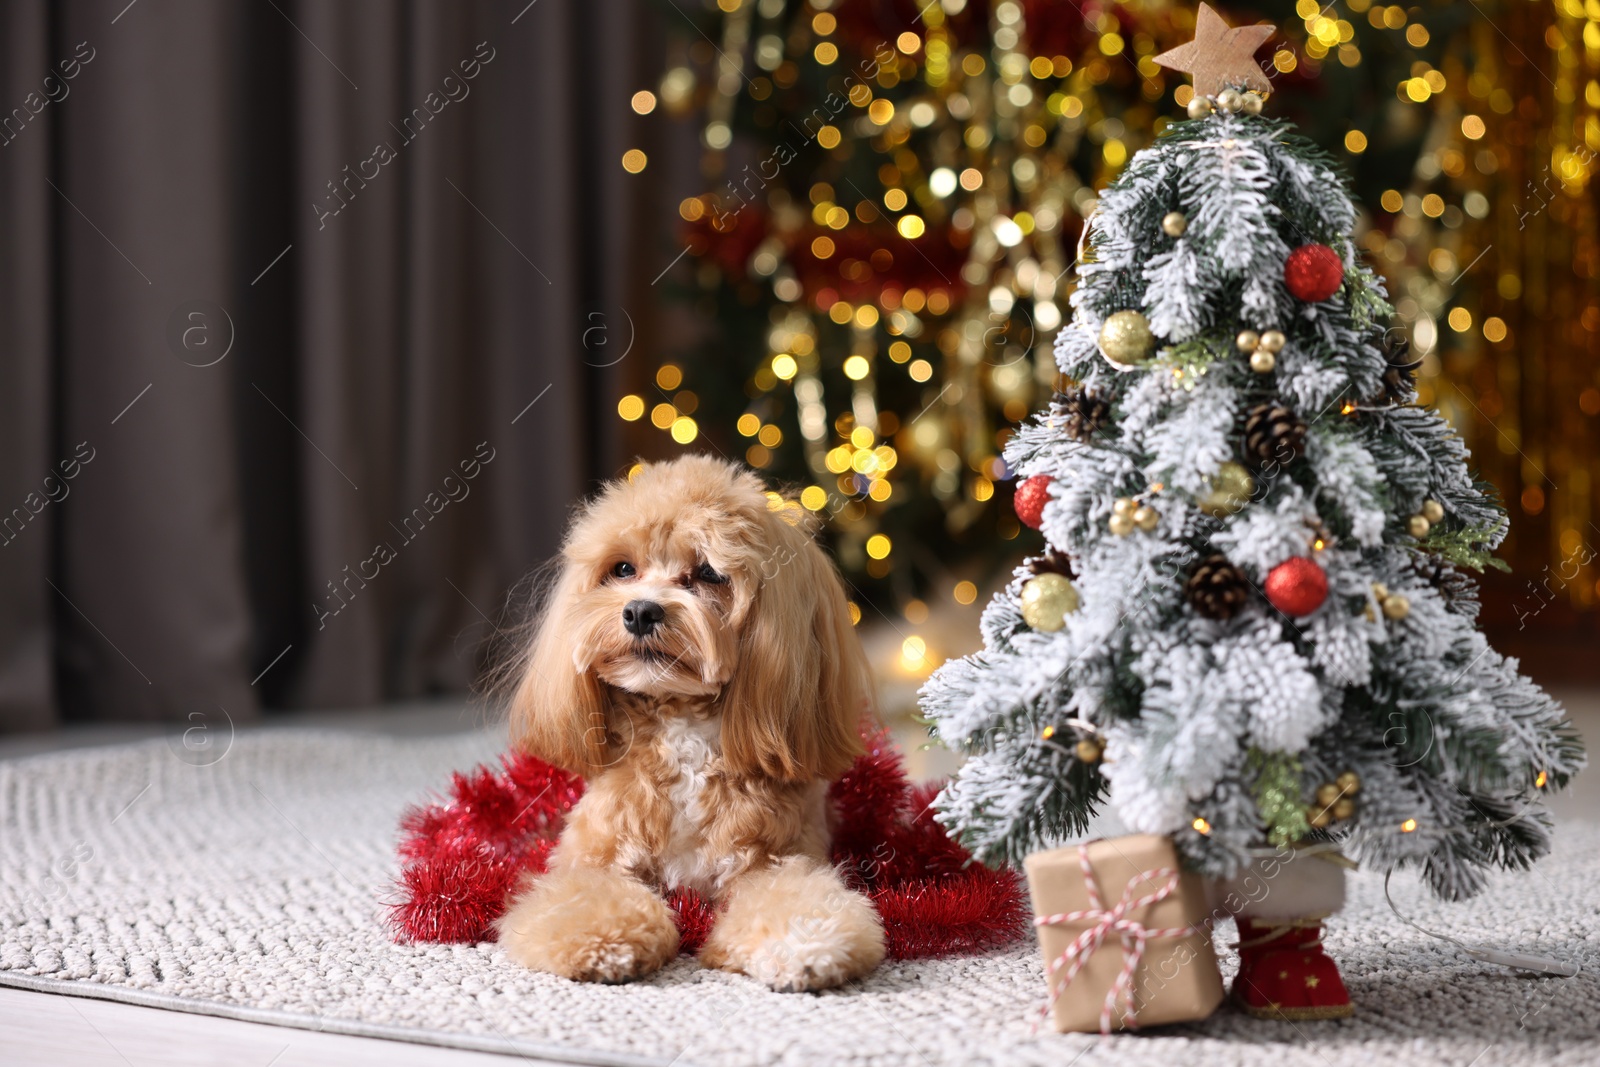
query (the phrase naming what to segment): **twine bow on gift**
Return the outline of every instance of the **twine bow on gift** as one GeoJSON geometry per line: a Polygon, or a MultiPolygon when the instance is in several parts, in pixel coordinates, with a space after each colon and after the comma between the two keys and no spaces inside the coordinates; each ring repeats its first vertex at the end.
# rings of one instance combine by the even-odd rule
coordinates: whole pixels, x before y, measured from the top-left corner
{"type": "Polygon", "coordinates": [[[1100,1033],[1109,1035],[1117,1002],[1126,995],[1129,1003],[1123,1019],[1130,1030],[1138,1027],[1131,993],[1132,983],[1149,939],[1188,936],[1199,931],[1194,927],[1150,928],[1129,917],[1163,900],[1177,890],[1178,872],[1170,866],[1145,870],[1129,880],[1120,900],[1110,910],[1103,907],[1101,890],[1084,844],[1077,847],[1090,908],[1042,916],[1034,920],[1036,927],[1087,921],[1091,922],[1046,970],[1047,985],[1062,967],[1067,971],[1041,1013],[1041,1019],[1048,1014],[1090,957],[1099,949],[1113,930],[1119,935],[1124,953],[1124,966],[1105,998],[1100,1015],[1100,1033]],[[1135,898],[1136,887],[1145,882],[1160,883],[1156,891],[1135,898]]]}

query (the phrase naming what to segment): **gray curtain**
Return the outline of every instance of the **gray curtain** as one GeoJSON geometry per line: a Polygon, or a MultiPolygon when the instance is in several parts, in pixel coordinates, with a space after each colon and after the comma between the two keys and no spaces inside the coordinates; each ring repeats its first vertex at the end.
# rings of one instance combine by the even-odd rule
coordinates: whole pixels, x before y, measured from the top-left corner
{"type": "Polygon", "coordinates": [[[0,730],[38,728],[69,719],[175,719],[221,707],[236,721],[274,706],[353,706],[465,688],[510,587],[553,550],[571,500],[627,459],[596,419],[628,365],[609,366],[585,331],[630,312],[638,330],[643,281],[615,265],[662,259],[640,220],[664,213],[639,199],[617,159],[638,140],[626,102],[652,61],[640,13],[623,0],[492,3],[233,0],[9,0],[0,22],[0,550],[0,730]]]}

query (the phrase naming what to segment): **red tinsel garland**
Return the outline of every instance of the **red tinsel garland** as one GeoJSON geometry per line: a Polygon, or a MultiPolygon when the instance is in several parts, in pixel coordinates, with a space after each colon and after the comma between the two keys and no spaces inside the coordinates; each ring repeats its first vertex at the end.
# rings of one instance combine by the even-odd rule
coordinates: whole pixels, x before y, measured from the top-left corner
{"type": "MultiPolygon", "coordinates": [[[[867,894],[883,918],[891,958],[908,959],[977,952],[1012,942],[1028,932],[1030,911],[1024,888],[1015,872],[979,866],[932,818],[931,804],[937,785],[911,786],[900,758],[884,731],[865,737],[868,749],[829,790],[836,818],[832,858],[850,883],[867,894]]],[[[584,792],[582,780],[531,757],[513,752],[502,758],[502,769],[453,774],[449,800],[409,809],[402,818],[400,902],[391,906],[390,925],[398,941],[469,942],[494,939],[493,922],[503,913],[508,896],[525,873],[542,873],[566,814],[584,792]]],[[[678,889],[667,898],[677,913],[684,953],[696,952],[714,924],[715,912],[695,893],[678,889]]]]}

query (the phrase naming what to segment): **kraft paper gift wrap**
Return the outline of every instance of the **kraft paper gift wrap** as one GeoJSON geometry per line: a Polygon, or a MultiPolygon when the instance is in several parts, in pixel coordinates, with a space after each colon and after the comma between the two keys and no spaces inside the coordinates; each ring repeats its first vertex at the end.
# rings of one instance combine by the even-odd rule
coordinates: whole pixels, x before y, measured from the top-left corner
{"type": "Polygon", "coordinates": [[[1204,880],[1182,869],[1170,839],[1148,834],[1119,837],[1035,853],[1024,861],[1044,959],[1055,1027],[1060,1031],[1100,1032],[1207,1018],[1224,998],[1223,984],[1214,953],[1204,880]]]}

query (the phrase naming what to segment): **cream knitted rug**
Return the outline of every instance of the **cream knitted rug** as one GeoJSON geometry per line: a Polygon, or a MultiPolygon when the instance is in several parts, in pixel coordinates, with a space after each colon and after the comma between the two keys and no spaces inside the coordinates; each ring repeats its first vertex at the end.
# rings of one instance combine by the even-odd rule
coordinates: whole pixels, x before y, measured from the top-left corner
{"type": "Polygon", "coordinates": [[[1029,1031],[1042,997],[1042,967],[1031,944],[981,957],[886,965],[860,986],[821,995],[785,995],[681,959],[650,980],[619,988],[577,985],[514,967],[492,946],[396,945],[384,929],[382,902],[392,898],[397,817],[404,806],[443,786],[449,771],[494,758],[495,740],[479,734],[409,741],[308,731],[242,733],[225,753],[192,752],[162,741],[0,762],[0,984],[330,1031],[600,1064],[1040,1064],[1197,1065],[1593,1063],[1600,1008],[1600,829],[1568,823],[1558,835],[1559,853],[1529,873],[1498,878],[1489,892],[1468,905],[1438,905],[1409,878],[1396,878],[1396,900],[1416,921],[1455,937],[1576,960],[1585,972],[1573,979],[1531,978],[1474,961],[1396,920],[1382,900],[1380,878],[1358,874],[1351,903],[1327,938],[1359,1009],[1355,1020],[1333,1023],[1262,1023],[1225,1009],[1203,1024],[1110,1039],[1029,1031]]]}

